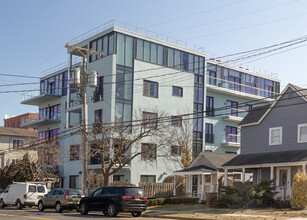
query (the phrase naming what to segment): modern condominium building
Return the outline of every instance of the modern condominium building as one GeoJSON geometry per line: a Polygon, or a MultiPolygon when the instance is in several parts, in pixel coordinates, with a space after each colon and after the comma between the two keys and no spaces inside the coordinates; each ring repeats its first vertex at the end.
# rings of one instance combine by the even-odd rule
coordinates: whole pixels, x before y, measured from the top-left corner
{"type": "MultiPolygon", "coordinates": [[[[181,115],[193,114],[191,133],[192,141],[190,145],[194,155],[206,150],[230,153],[240,153],[240,133],[236,123],[241,121],[245,114],[255,103],[264,104],[274,100],[275,95],[279,93],[279,80],[258,74],[248,70],[231,66],[214,60],[208,60],[205,53],[178,40],[170,38],[135,27],[113,21],[107,23],[88,33],[72,40],[70,43],[77,46],[92,49],[96,51],[103,51],[103,56],[90,55],[87,60],[87,69],[91,68],[98,72],[98,84],[96,88],[87,87],[88,119],[87,124],[91,125],[97,122],[110,123],[119,123],[132,121],[137,111],[150,118],[156,112],[163,112],[178,122],[181,115]]],[[[40,93],[30,96],[25,96],[21,103],[38,106],[40,118],[36,122],[25,123],[24,126],[30,126],[38,128],[39,138],[43,140],[58,140],[64,160],[61,170],[64,187],[77,188],[81,186],[81,134],[72,131],[80,125],[82,109],[81,100],[82,94],[75,86],[69,85],[69,76],[67,67],[61,66],[41,76],[40,93]]],[[[160,182],[174,171],[181,169],[180,164],[164,158],[152,156],[149,162],[148,157],[137,157],[112,177],[114,181],[121,181],[136,184],[140,182],[160,182]]],[[[101,160],[89,158],[88,169],[99,172],[101,160]]],[[[176,150],[169,146],[169,152],[176,150]]],[[[79,62],[74,66],[82,66],[79,62]]],[[[178,126],[177,122],[172,126],[178,126]]]]}

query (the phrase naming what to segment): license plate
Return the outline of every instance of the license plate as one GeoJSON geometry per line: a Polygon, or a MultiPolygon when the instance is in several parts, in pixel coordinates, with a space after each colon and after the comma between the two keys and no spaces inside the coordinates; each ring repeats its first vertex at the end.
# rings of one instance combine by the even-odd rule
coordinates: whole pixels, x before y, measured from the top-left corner
{"type": "Polygon", "coordinates": [[[140,200],[140,198],[135,198],[135,200],[140,200]]]}
{"type": "Polygon", "coordinates": [[[39,196],[36,198],[40,199],[44,196],[39,196]]]}

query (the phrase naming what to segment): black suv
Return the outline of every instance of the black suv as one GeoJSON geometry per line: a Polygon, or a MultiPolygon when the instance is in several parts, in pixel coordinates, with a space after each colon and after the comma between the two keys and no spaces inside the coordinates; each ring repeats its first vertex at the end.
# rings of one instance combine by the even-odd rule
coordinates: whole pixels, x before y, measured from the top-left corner
{"type": "Polygon", "coordinates": [[[145,211],[147,207],[147,198],[144,193],[142,189],[138,187],[122,186],[112,186],[106,187],[99,188],[93,192],[90,196],[83,197],[80,201],[80,214],[85,215],[90,211],[103,211],[104,214],[111,217],[116,217],[119,212],[131,212],[133,217],[139,217],[143,211],[145,211]]]}

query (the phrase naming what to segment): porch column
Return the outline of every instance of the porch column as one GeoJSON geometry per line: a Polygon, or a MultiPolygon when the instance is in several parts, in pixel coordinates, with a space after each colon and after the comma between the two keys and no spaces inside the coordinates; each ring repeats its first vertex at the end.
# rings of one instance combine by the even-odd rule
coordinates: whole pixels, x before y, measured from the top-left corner
{"type": "Polygon", "coordinates": [[[245,168],[242,168],[241,182],[244,183],[245,183],[245,168]]]}
{"type": "Polygon", "coordinates": [[[305,175],[306,173],[306,164],[302,165],[302,170],[305,175]]]}
{"type": "Polygon", "coordinates": [[[174,175],[174,186],[173,195],[175,198],[176,194],[176,175],[174,175]]]}
{"type": "Polygon", "coordinates": [[[204,176],[205,175],[201,174],[201,184],[202,182],[201,187],[201,194],[200,199],[203,200],[204,196],[204,176]]]}
{"type": "Polygon", "coordinates": [[[224,186],[228,186],[228,169],[225,169],[224,172],[224,186]]]}
{"type": "Polygon", "coordinates": [[[273,180],[274,176],[274,168],[272,165],[270,168],[270,180],[273,180]]]}

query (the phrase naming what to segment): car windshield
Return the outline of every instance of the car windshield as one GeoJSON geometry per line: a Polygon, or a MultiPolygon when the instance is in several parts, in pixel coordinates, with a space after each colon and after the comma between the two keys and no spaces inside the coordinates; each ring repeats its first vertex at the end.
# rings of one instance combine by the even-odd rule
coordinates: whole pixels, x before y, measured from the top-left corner
{"type": "Polygon", "coordinates": [[[140,188],[126,188],[125,193],[126,191],[126,195],[135,196],[143,196],[145,195],[144,191],[140,188]]]}

